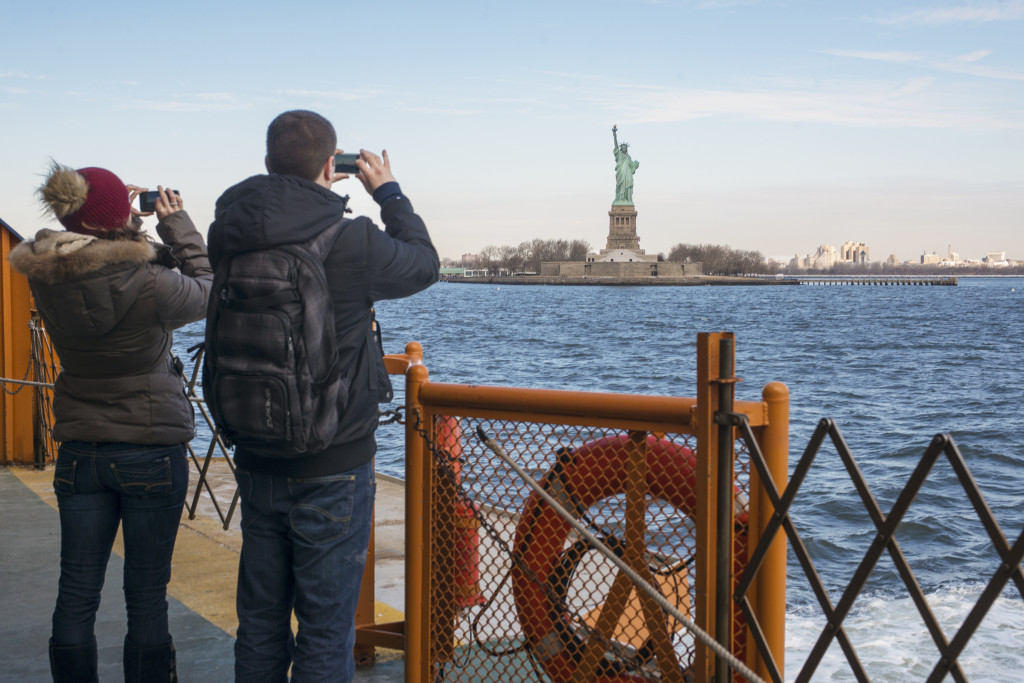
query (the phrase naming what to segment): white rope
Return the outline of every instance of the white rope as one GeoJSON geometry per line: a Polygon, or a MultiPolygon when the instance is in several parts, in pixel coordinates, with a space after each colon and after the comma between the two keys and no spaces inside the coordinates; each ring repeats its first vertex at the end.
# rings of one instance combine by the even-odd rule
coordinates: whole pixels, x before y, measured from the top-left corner
{"type": "Polygon", "coordinates": [[[733,669],[754,683],[767,683],[754,672],[667,600],[661,592],[650,584],[595,536],[568,511],[563,507],[505,452],[501,445],[492,438],[485,436],[481,430],[480,434],[488,448],[508,464],[522,480],[526,483],[539,495],[585,539],[597,550],[630,578],[637,587],[643,590],[699,640],[728,662],[733,669]]]}

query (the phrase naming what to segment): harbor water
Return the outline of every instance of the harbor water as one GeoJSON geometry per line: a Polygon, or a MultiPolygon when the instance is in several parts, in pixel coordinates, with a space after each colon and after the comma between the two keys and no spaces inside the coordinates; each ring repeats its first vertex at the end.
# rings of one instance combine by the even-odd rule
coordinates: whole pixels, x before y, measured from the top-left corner
{"type": "MultiPolygon", "coordinates": [[[[401,353],[407,340],[421,341],[432,381],[628,393],[691,396],[695,393],[697,333],[705,331],[735,332],[739,400],[759,400],[762,385],[777,380],[789,386],[791,404],[790,463],[795,466],[820,418],[835,419],[883,512],[890,509],[935,433],[951,432],[995,517],[1012,544],[1024,527],[1024,354],[1024,278],[965,278],[954,287],[564,287],[439,284],[411,298],[377,304],[386,353],[401,353]]],[[[947,636],[950,640],[999,565],[999,558],[947,461],[942,457],[895,535],[947,636]]],[[[796,499],[791,515],[833,602],[837,602],[876,532],[833,447],[825,446],[796,499]]],[[[923,680],[937,660],[936,650],[888,554],[882,556],[845,625],[872,680],[923,680]]],[[[960,660],[972,681],[1015,681],[1024,667],[1024,602],[1012,587],[995,604],[960,660]]],[[[787,679],[795,676],[826,621],[791,551],[787,599],[787,679]]],[[[380,430],[377,470],[402,478],[404,467],[400,427],[388,426],[380,430]]],[[[853,680],[838,644],[833,644],[813,680],[853,680]]],[[[202,338],[200,324],[178,333],[178,352],[202,338]]]]}

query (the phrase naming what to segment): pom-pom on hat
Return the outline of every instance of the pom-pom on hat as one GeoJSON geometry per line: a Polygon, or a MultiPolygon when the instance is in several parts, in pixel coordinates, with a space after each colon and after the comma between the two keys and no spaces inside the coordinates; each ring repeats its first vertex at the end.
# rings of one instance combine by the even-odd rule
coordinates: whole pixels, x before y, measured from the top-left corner
{"type": "Polygon", "coordinates": [[[98,236],[105,232],[126,227],[130,217],[130,203],[128,190],[122,181],[112,172],[99,167],[89,167],[76,170],[54,163],[45,182],[39,189],[40,198],[66,229],[77,233],[98,236]]]}

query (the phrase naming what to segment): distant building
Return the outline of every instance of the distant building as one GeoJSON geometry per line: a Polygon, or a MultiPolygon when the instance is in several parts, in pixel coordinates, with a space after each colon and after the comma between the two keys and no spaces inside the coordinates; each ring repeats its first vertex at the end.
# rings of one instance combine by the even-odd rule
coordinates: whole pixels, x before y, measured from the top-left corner
{"type": "Polygon", "coordinates": [[[835,248],[828,244],[821,244],[813,255],[809,254],[802,258],[797,255],[789,261],[789,267],[797,269],[805,269],[826,270],[832,268],[839,260],[838,252],[835,248]]]}
{"type": "Polygon", "coordinates": [[[450,279],[454,277],[464,277],[467,269],[460,267],[441,267],[439,270],[440,279],[450,279]]]}
{"type": "Polygon", "coordinates": [[[899,260],[895,254],[890,254],[886,260],[886,264],[892,266],[899,264],[899,260]]]}
{"type": "Polygon", "coordinates": [[[940,264],[941,259],[937,253],[933,252],[931,254],[925,253],[921,255],[920,265],[929,265],[940,264]]]}
{"type": "Polygon", "coordinates": [[[463,276],[467,278],[476,277],[502,277],[511,276],[512,272],[506,268],[499,268],[495,269],[465,269],[463,276]]]}
{"type": "Polygon", "coordinates": [[[478,259],[478,254],[463,254],[461,257],[461,262],[463,266],[469,268],[474,267],[478,259]]]}
{"type": "Polygon", "coordinates": [[[864,243],[849,241],[844,243],[840,249],[840,255],[839,260],[843,262],[854,263],[867,263],[870,259],[870,250],[864,243]]]}
{"type": "Polygon", "coordinates": [[[601,251],[600,255],[592,254],[588,254],[587,262],[645,262],[656,261],[657,257],[653,257],[648,256],[641,251],[639,253],[635,251],[625,249],[609,250],[606,249],[601,251]]]}
{"type": "Polygon", "coordinates": [[[811,267],[815,269],[828,269],[833,267],[839,260],[839,254],[835,248],[828,244],[824,244],[819,246],[816,252],[811,258],[811,267]]]}
{"type": "Polygon", "coordinates": [[[1008,265],[1006,258],[1006,251],[1001,251],[999,252],[988,252],[988,253],[984,260],[989,266],[1001,266],[1008,265]]]}

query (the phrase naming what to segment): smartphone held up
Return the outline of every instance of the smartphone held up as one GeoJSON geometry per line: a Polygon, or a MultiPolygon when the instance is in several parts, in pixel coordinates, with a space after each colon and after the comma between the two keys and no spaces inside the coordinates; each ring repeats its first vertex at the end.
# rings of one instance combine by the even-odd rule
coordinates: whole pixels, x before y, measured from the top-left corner
{"type": "Polygon", "coordinates": [[[355,163],[361,156],[357,153],[339,153],[335,155],[335,173],[357,174],[359,170],[355,163]]]}
{"type": "MultiPolygon", "coordinates": [[[[156,203],[159,198],[159,191],[147,191],[139,194],[139,211],[145,213],[154,212],[156,203]]],[[[165,192],[169,195],[180,196],[180,193],[176,190],[166,190],[165,192]]]]}

